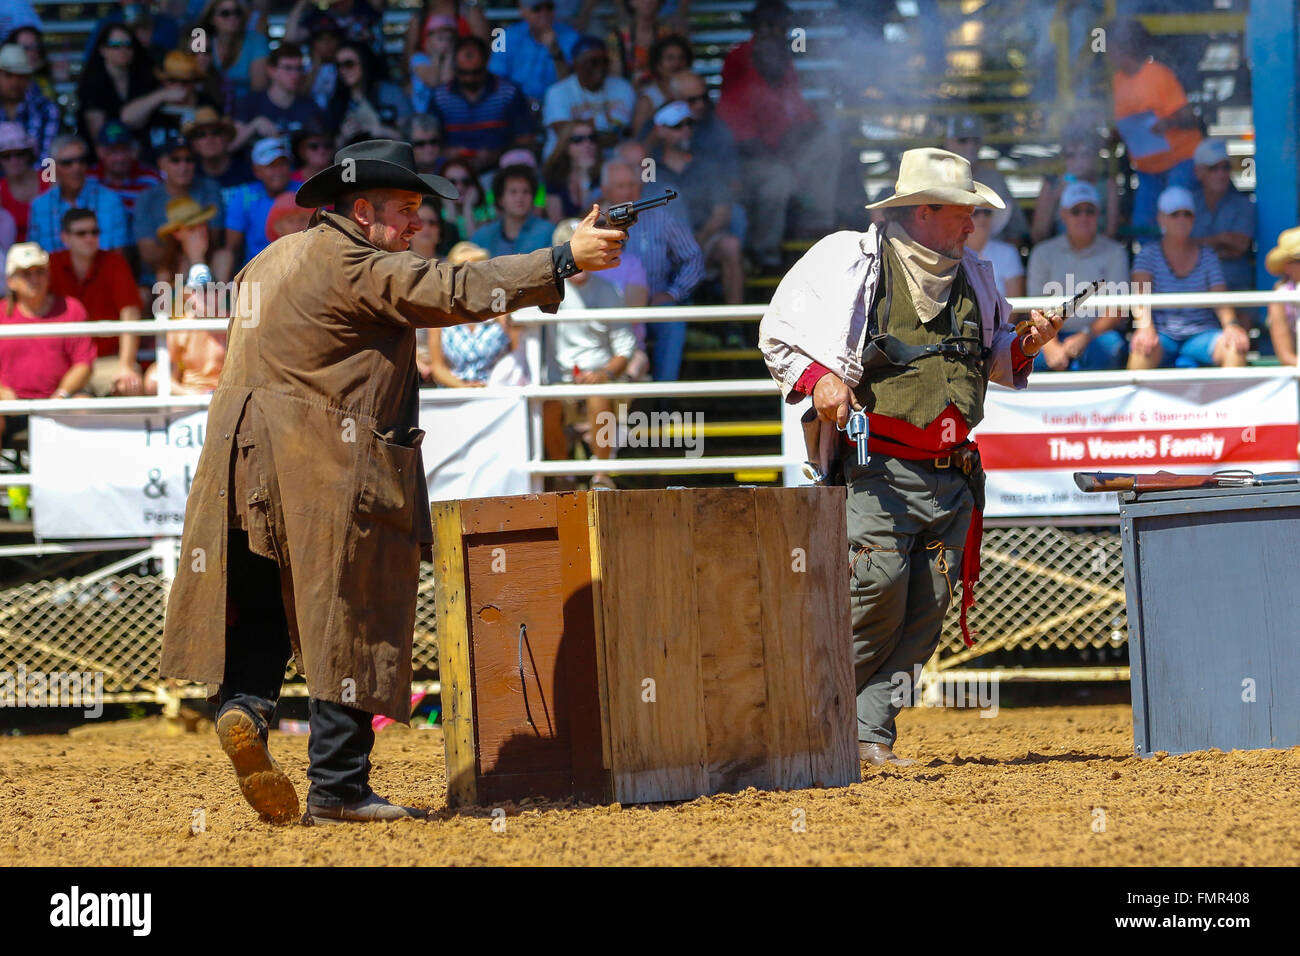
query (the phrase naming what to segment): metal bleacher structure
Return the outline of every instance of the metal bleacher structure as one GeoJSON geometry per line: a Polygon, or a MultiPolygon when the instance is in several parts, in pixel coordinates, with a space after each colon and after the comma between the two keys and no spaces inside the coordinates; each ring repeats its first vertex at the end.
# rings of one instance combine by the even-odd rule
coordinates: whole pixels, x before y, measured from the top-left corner
{"type": "MultiPolygon", "coordinates": [[[[1088,50],[1089,30],[1134,5],[1110,0],[787,0],[797,16],[806,19],[807,52],[796,59],[805,93],[826,122],[835,123],[855,161],[847,165],[846,207],[858,214],[867,195],[891,180],[901,150],[941,142],[944,121],[955,112],[979,112],[987,127],[982,159],[996,163],[1028,214],[1045,175],[1062,169],[1060,134],[1067,117],[1087,116],[1103,127],[1110,113],[1108,76],[1088,50]]],[[[958,667],[997,647],[999,665],[1033,667],[1036,679],[1126,679],[1123,568],[1118,535],[1106,527],[1033,526],[1021,523],[986,531],[984,584],[972,624],[997,640],[967,652],[951,619],[939,651],[944,669],[958,667]],[[1056,613],[1045,619],[1033,609],[1050,602],[1056,613]]],[[[99,559],[94,572],[84,575],[86,554],[75,551],[20,562],[19,573],[0,583],[0,666],[21,642],[27,660],[52,668],[83,660],[105,671],[110,700],[153,700],[162,690],[152,676],[167,584],[142,555],[149,542],[129,542],[135,558],[99,559]]],[[[1253,189],[1251,116],[1244,55],[1245,0],[1188,0],[1189,13],[1141,15],[1153,36],[1176,39],[1195,61],[1197,80],[1186,87],[1213,134],[1228,138],[1239,188],[1253,189]]],[[[702,412],[711,449],[725,455],[780,455],[783,447],[779,396],[745,395],[646,399],[658,409],[702,412]]],[[[83,45],[99,13],[115,4],[38,0],[62,105],[71,108],[83,45]]],[[[692,326],[681,377],[692,382],[766,378],[751,318],[741,347],[722,347],[721,336],[736,327],[692,326]]],[[[727,50],[749,37],[746,16],[754,0],[694,0],[690,24],[696,68],[716,91],[727,50]]],[[[436,650],[431,597],[432,567],[423,566],[415,652],[417,678],[436,676],[436,650]]],[[[690,484],[780,483],[778,468],[691,475],[690,484]]],[[[414,2],[390,2],[384,21],[388,52],[399,54],[414,2]]],[[[757,276],[748,283],[746,302],[766,303],[778,279],[757,276]]],[[[626,487],[680,483],[676,475],[627,473],[620,481],[626,487]]],[[[496,0],[486,10],[491,24],[506,24],[518,16],[514,3],[496,0]]],[[[284,10],[269,18],[272,41],[283,35],[284,10]]],[[[786,242],[789,262],[808,248],[809,241],[786,242]]],[[[1122,156],[1110,155],[1111,173],[1122,172],[1122,156]]],[[[715,292],[706,288],[696,301],[706,305],[715,292]]]]}

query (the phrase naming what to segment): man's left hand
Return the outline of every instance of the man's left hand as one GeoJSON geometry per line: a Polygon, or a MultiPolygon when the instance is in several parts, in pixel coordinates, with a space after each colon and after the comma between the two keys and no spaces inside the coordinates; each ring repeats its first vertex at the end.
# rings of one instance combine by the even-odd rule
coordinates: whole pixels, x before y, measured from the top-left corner
{"type": "Polygon", "coordinates": [[[125,396],[136,396],[142,394],[143,388],[143,379],[138,368],[125,364],[120,364],[113,380],[113,388],[114,394],[125,396]]]}
{"type": "Polygon", "coordinates": [[[1022,351],[1026,357],[1034,357],[1039,353],[1045,343],[1056,338],[1064,321],[1064,316],[1058,316],[1048,319],[1041,310],[1032,310],[1031,315],[1031,325],[1029,329],[1020,339],[1022,351]]]}

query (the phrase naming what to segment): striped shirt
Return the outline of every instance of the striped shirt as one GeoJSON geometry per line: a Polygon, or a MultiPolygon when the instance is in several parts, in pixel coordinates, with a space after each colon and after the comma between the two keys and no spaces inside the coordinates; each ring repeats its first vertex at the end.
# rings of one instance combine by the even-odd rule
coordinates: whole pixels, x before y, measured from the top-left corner
{"type": "Polygon", "coordinates": [[[510,81],[489,74],[478,100],[471,103],[462,94],[457,81],[433,88],[429,103],[430,111],[441,120],[443,127],[444,148],[457,149],[490,150],[505,149],[519,137],[532,131],[533,121],[531,108],[519,88],[510,81]]]}
{"type": "Polygon", "coordinates": [[[102,164],[97,164],[90,169],[87,177],[114,191],[122,201],[127,214],[128,228],[132,228],[135,202],[140,194],[162,182],[160,174],[136,160],[123,183],[105,183],[102,164]]]}
{"type": "Polygon", "coordinates": [[[665,292],[672,296],[674,303],[680,304],[689,299],[706,272],[704,256],[689,227],[681,218],[662,207],[641,214],[636,224],[629,228],[627,249],[638,257],[644,267],[651,301],[659,293],[665,292]]]}
{"type": "Polygon", "coordinates": [[[70,209],[76,207],[89,209],[96,214],[97,224],[101,231],[100,244],[101,249],[119,249],[132,244],[126,210],[121,200],[115,192],[96,181],[88,179],[79,194],[73,202],[66,201],[60,188],[53,188],[32,200],[27,239],[38,243],[47,252],[59,251],[65,247],[60,237],[62,216],[70,209]]]}
{"type": "MultiPolygon", "coordinates": [[[[1152,292],[1156,294],[1199,292],[1208,292],[1212,286],[1226,284],[1220,261],[1209,247],[1200,247],[1197,261],[1190,273],[1184,276],[1176,276],[1165,258],[1161,242],[1152,242],[1144,245],[1135,258],[1132,267],[1133,273],[1144,272],[1153,275],[1152,292]]],[[[1177,339],[1185,339],[1201,332],[1220,329],[1221,325],[1213,309],[1207,308],[1160,308],[1151,310],[1156,331],[1177,339]]]]}

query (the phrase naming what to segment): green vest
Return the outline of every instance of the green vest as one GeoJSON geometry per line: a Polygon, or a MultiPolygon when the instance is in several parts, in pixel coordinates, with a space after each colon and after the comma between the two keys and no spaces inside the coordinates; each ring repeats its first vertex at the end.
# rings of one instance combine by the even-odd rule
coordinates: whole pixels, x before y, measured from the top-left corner
{"type": "MultiPolygon", "coordinates": [[[[890,368],[866,374],[854,392],[865,410],[897,418],[924,429],[952,402],[972,428],[982,420],[987,377],[983,364],[935,355],[917,359],[910,368],[890,368]]],[[[967,338],[966,347],[978,350],[982,342],[980,317],[975,296],[963,268],[958,267],[947,305],[929,324],[922,323],[911,298],[903,265],[887,240],[882,241],[885,272],[871,306],[875,330],[891,334],[906,345],[929,345],[955,339],[959,335],[967,338]],[[883,295],[885,282],[893,294],[883,295]],[[885,316],[886,299],[889,303],[889,315],[885,316]]]]}

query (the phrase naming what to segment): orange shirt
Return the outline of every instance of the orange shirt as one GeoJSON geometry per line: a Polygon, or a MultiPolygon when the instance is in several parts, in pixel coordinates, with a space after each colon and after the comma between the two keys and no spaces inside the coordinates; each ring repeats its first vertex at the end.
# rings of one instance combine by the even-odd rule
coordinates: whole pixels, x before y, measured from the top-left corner
{"type": "Polygon", "coordinates": [[[216,389],[226,353],[225,334],[201,331],[167,333],[167,346],[174,370],[173,375],[184,387],[212,392],[216,389]]]}
{"type": "MultiPolygon", "coordinates": [[[[1186,93],[1171,69],[1159,63],[1149,59],[1136,74],[1130,75],[1118,70],[1113,76],[1113,90],[1116,120],[1121,118],[1149,110],[1162,120],[1187,105],[1186,93]]],[[[1190,158],[1203,137],[1197,129],[1170,129],[1162,134],[1170,145],[1170,149],[1140,158],[1130,158],[1132,167],[1141,172],[1154,174],[1164,172],[1180,162],[1190,158]]]]}

